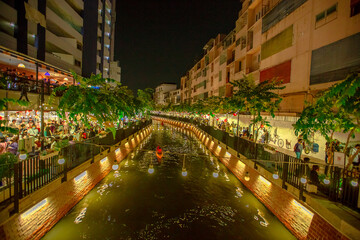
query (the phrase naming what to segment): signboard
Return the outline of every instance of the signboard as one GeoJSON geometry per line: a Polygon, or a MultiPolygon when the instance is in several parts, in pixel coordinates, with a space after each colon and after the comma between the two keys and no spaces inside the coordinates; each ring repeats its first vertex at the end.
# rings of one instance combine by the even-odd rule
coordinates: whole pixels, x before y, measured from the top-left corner
{"type": "Polygon", "coordinates": [[[335,166],[344,167],[344,156],[345,156],[343,152],[334,152],[334,164],[335,166]]]}

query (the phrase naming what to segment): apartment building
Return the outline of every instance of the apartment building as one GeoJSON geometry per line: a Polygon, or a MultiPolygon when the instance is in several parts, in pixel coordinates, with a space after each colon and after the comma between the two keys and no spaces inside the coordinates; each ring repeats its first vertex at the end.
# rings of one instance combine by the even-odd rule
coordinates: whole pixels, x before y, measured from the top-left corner
{"type": "MultiPolygon", "coordinates": [[[[164,105],[169,103],[170,101],[170,92],[177,89],[177,84],[175,83],[163,83],[161,84],[155,88],[154,98],[155,104],[160,105],[164,105]]],[[[180,96],[180,91],[179,94],[180,96]]]]}
{"type": "Polygon", "coordinates": [[[110,64],[113,60],[115,13],[115,0],[93,0],[89,1],[75,0],[2,0],[0,3],[0,45],[8,49],[13,50],[65,70],[71,70],[86,77],[90,76],[93,73],[103,73],[104,77],[110,77],[110,64]]]}
{"type": "Polygon", "coordinates": [[[169,100],[166,102],[169,102],[174,105],[179,105],[181,103],[180,96],[180,89],[174,89],[176,90],[169,91],[169,100]]]}
{"type": "Polygon", "coordinates": [[[343,79],[351,72],[360,72],[360,1],[354,0],[245,0],[235,23],[235,29],[223,38],[219,38],[217,43],[212,39],[206,44],[204,56],[189,72],[191,86],[185,86],[186,80],[181,79],[182,101],[190,98],[192,102],[212,96],[230,96],[232,92],[230,82],[245,75],[251,75],[257,83],[276,78],[281,79],[286,88],[278,93],[284,98],[280,106],[280,111],[289,112],[301,112],[305,101],[311,101],[316,93],[343,79]],[[209,77],[200,74],[208,71],[208,65],[210,69],[209,77]],[[191,96],[184,94],[191,89],[191,96]],[[209,80],[201,84],[204,79],[209,80]]]}

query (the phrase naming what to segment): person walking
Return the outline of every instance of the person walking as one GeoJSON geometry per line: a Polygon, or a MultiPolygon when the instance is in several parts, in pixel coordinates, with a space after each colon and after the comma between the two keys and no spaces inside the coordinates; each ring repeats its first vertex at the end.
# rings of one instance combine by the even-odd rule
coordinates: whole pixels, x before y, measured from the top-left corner
{"type": "Polygon", "coordinates": [[[297,143],[296,143],[294,147],[294,151],[295,153],[297,158],[300,159],[301,159],[301,157],[302,151],[304,147],[303,144],[303,140],[301,139],[299,139],[297,143]]]}

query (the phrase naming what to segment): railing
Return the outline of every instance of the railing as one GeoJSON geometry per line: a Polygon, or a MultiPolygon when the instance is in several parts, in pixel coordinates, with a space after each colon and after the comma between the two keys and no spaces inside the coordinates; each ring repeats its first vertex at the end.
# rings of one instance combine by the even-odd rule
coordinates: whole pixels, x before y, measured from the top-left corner
{"type": "Polygon", "coordinates": [[[66,172],[91,159],[93,162],[94,156],[127,138],[142,129],[151,124],[151,120],[143,122],[136,122],[123,129],[118,129],[114,138],[112,132],[103,137],[97,136],[91,139],[88,139],[82,142],[67,146],[61,150],[61,153],[52,153],[45,156],[36,156],[14,164],[8,164],[0,165],[0,172],[2,175],[4,186],[0,186],[0,210],[6,207],[11,203],[32,193],[58,178],[61,177],[65,177],[66,172]],[[58,163],[59,155],[62,155],[66,159],[65,164],[62,165],[58,163]]]}
{"type": "MultiPolygon", "coordinates": [[[[271,153],[264,149],[264,144],[253,142],[241,137],[237,137],[224,131],[216,129],[211,126],[204,125],[196,119],[185,118],[163,115],[152,114],[155,116],[163,117],[175,120],[191,123],[215,139],[223,143],[248,159],[254,161],[254,166],[258,165],[264,168],[268,171],[272,173],[278,172],[279,178],[282,179],[282,186],[286,188],[285,182],[286,183],[300,190],[300,198],[303,197],[302,192],[306,192],[305,185],[301,182],[301,178],[306,175],[309,182],[310,172],[309,165],[305,163],[300,159],[281,152],[271,153]]],[[[335,166],[322,165],[317,163],[310,163],[316,165],[321,165],[325,170],[330,180],[330,184],[321,184],[317,185],[317,191],[319,196],[325,197],[332,201],[339,202],[360,212],[360,209],[358,206],[359,188],[355,183],[360,181],[360,176],[348,176],[343,169],[335,166]]]]}

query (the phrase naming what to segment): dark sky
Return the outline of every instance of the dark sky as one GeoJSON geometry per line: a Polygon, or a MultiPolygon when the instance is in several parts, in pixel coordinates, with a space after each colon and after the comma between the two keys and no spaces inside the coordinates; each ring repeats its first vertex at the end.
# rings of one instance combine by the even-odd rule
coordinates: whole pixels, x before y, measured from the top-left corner
{"type": "Polygon", "coordinates": [[[240,0],[135,0],[117,0],[117,17],[115,39],[115,60],[119,60],[122,71],[121,81],[125,85],[134,90],[149,87],[153,88],[163,82],[176,82],[179,87],[180,79],[194,64],[194,58],[202,56],[203,52],[202,48],[207,43],[209,39],[214,37],[219,33],[227,34],[234,28],[238,13],[241,8],[240,0]]]}

